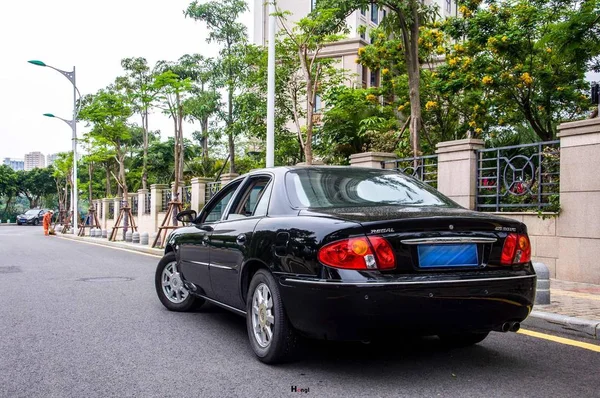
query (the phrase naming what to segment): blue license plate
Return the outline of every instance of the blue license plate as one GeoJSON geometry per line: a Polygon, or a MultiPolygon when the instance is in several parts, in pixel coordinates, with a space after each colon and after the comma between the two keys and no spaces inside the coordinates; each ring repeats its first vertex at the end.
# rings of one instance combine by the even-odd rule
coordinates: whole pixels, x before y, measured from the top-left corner
{"type": "Polygon", "coordinates": [[[477,248],[477,244],[439,244],[435,245],[418,245],[419,268],[425,268],[454,267],[474,267],[479,266],[477,248]]]}

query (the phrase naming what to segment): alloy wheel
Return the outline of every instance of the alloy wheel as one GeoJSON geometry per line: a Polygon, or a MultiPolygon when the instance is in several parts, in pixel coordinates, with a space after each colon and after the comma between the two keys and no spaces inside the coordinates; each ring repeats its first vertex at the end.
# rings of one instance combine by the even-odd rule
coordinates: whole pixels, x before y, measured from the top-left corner
{"type": "Polygon", "coordinates": [[[185,301],[189,295],[189,291],[185,287],[181,276],[178,270],[176,261],[168,263],[164,268],[161,277],[162,289],[165,296],[171,303],[179,304],[185,301]]]}
{"type": "Polygon", "coordinates": [[[251,316],[253,333],[257,343],[263,348],[268,347],[272,341],[275,321],[273,313],[273,303],[271,291],[265,283],[260,283],[256,288],[253,294],[252,303],[252,312],[251,316]]]}

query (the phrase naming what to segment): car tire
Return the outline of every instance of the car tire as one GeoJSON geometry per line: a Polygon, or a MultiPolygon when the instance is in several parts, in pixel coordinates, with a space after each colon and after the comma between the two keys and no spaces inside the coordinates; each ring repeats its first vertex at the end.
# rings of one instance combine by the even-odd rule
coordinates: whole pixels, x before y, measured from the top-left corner
{"type": "Polygon", "coordinates": [[[489,334],[489,332],[463,332],[465,333],[449,334],[442,334],[438,336],[444,345],[451,347],[466,347],[474,345],[479,343],[485,339],[489,334]]]}
{"type": "Polygon", "coordinates": [[[168,310],[178,312],[187,312],[198,308],[204,304],[205,300],[199,297],[192,295],[183,285],[183,281],[178,269],[178,263],[174,252],[169,252],[158,263],[155,274],[155,286],[158,297],[161,302],[168,310]]]}
{"type": "Polygon", "coordinates": [[[261,269],[254,274],[249,287],[246,306],[247,314],[246,319],[247,329],[251,347],[258,359],[266,364],[274,364],[289,361],[295,358],[299,341],[297,334],[289,321],[284,308],[277,282],[267,270],[261,269]],[[267,328],[272,335],[269,338],[267,328]],[[253,309],[254,305],[258,308],[253,309]]]}
{"type": "Polygon", "coordinates": [[[33,224],[35,226],[37,226],[39,223],[39,219],[35,218],[37,219],[34,219],[33,224]]]}
{"type": "Polygon", "coordinates": [[[19,226],[23,224],[17,221],[17,225],[19,226]]]}

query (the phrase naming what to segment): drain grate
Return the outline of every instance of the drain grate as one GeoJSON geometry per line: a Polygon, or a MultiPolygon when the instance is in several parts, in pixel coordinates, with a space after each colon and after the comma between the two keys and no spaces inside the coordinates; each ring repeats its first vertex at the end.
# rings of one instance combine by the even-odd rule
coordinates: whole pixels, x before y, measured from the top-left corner
{"type": "Polygon", "coordinates": [[[125,282],[134,280],[134,278],[126,277],[94,277],[90,278],[83,278],[79,279],[80,281],[89,282],[98,282],[102,283],[113,282],[125,282]]]}
{"type": "Polygon", "coordinates": [[[9,273],[18,273],[22,272],[22,271],[21,267],[17,266],[0,266],[0,274],[9,273]]]}

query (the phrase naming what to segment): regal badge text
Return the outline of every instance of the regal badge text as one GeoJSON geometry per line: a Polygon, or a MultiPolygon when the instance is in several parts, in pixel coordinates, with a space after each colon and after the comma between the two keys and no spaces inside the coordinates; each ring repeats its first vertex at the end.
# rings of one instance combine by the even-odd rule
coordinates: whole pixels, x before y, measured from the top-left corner
{"type": "Polygon", "coordinates": [[[386,228],[384,229],[377,229],[371,230],[371,234],[377,234],[392,233],[396,231],[392,228],[386,228]]]}

